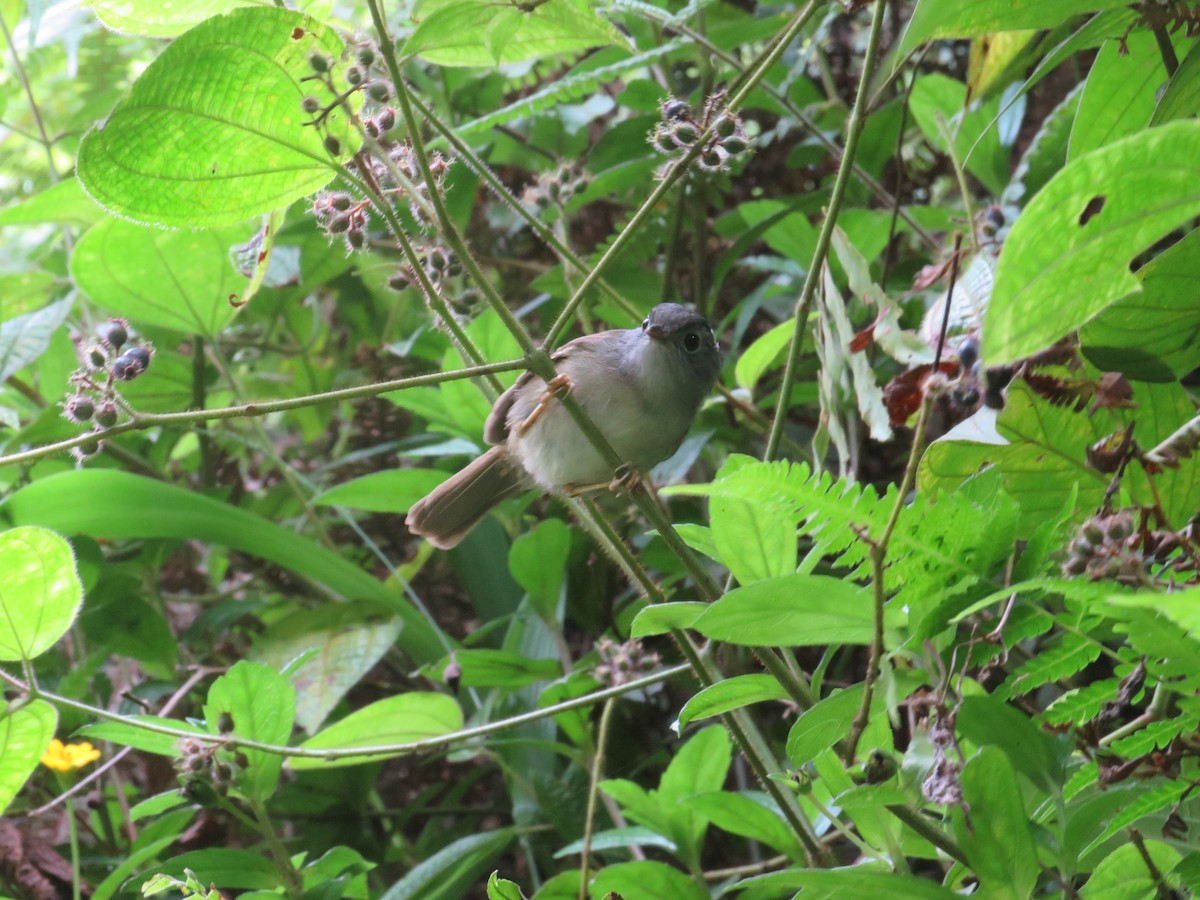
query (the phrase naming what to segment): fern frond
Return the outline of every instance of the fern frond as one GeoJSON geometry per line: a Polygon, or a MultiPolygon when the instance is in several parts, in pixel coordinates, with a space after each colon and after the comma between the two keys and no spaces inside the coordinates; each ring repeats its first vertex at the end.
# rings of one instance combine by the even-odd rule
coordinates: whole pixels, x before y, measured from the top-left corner
{"type": "Polygon", "coordinates": [[[1134,758],[1147,754],[1157,748],[1166,748],[1174,738],[1183,733],[1194,731],[1200,721],[1195,716],[1184,713],[1169,720],[1153,723],[1138,731],[1112,743],[1108,749],[1127,758],[1134,758]]]}
{"type": "Polygon", "coordinates": [[[1042,651],[1015,671],[1006,682],[999,687],[995,693],[1005,699],[1029,693],[1044,685],[1075,674],[1097,659],[1102,651],[1101,644],[1084,636],[1071,633],[1064,633],[1056,646],[1042,651]]]}
{"type": "Polygon", "coordinates": [[[1054,725],[1081,724],[1096,717],[1105,703],[1109,702],[1116,695],[1121,679],[1109,678],[1097,681],[1084,687],[1072,690],[1054,700],[1046,709],[1043,715],[1046,721],[1054,725]]]}

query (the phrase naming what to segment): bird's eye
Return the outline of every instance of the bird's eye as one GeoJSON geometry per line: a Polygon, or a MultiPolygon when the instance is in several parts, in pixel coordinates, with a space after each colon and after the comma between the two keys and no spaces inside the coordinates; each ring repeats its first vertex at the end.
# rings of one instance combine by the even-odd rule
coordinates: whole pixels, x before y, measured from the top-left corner
{"type": "Polygon", "coordinates": [[[702,341],[700,335],[695,332],[690,332],[685,335],[683,342],[684,348],[687,352],[692,353],[696,352],[700,349],[702,341]]]}
{"type": "Polygon", "coordinates": [[[641,327],[644,332],[647,329],[650,323],[649,316],[643,320],[641,327]]]}

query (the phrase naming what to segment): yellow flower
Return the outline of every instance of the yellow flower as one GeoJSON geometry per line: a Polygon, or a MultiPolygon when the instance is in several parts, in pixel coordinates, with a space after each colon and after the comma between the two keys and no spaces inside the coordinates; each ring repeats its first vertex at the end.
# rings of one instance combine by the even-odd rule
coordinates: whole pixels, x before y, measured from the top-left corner
{"type": "Polygon", "coordinates": [[[42,764],[57,772],[66,773],[74,771],[100,758],[101,754],[89,743],[65,744],[57,738],[52,740],[41,760],[42,764]]]}

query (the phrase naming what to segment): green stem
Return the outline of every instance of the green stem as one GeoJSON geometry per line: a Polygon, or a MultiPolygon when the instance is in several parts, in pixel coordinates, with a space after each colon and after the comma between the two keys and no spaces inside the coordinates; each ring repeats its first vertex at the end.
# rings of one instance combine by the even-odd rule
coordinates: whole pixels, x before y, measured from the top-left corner
{"type": "Polygon", "coordinates": [[[951,837],[919,813],[905,806],[894,804],[886,807],[890,813],[922,837],[952,858],[965,865],[969,865],[965,852],[951,837]]]}
{"type": "Polygon", "coordinates": [[[814,252],[796,308],[794,328],[772,427],[763,458],[768,461],[776,457],[796,377],[801,349],[814,296],[829,249],[834,228],[848,185],[860,138],[865,124],[867,95],[878,57],[882,26],[886,4],[877,0],[857,92],[848,123],[845,146],[826,213],[814,252]]]}
{"type": "Polygon", "coordinates": [[[578,900],[586,900],[588,885],[588,871],[594,827],[599,782],[601,777],[612,712],[616,701],[610,697],[603,706],[597,733],[597,746],[591,770],[580,862],[580,882],[578,900]]]}
{"type": "Polygon", "coordinates": [[[72,900],[81,900],[81,867],[79,839],[74,804],[68,802],[67,814],[72,873],[72,900]]]}
{"type": "MultiPolygon", "coordinates": [[[[665,669],[623,685],[597,691],[584,696],[500,720],[442,735],[410,742],[362,747],[318,749],[309,749],[264,743],[235,736],[214,735],[161,725],[116,713],[40,689],[36,691],[37,696],[59,706],[80,711],[96,718],[117,722],[148,732],[234,748],[250,749],[292,758],[330,760],[352,757],[390,756],[438,751],[452,745],[555,716],[562,713],[589,706],[606,699],[641,690],[686,672],[691,668],[682,664],[665,669]]],[[[36,693],[28,684],[0,669],[0,680],[32,697],[36,693]]]]}
{"type": "MultiPolygon", "coordinates": [[[[192,409],[203,410],[206,404],[205,375],[205,343],[202,335],[194,334],[192,340],[192,409]]],[[[196,428],[200,461],[200,474],[202,486],[210,489],[215,483],[215,475],[212,440],[206,420],[199,420],[196,428]]]]}
{"type": "Polygon", "coordinates": [[[106,429],[87,433],[63,441],[0,457],[0,467],[46,458],[95,440],[105,440],[127,432],[163,426],[174,426],[203,421],[253,417],[332,402],[358,399],[413,387],[471,378],[525,368],[525,360],[519,359],[409,377],[354,387],[284,399],[249,403],[227,407],[158,414],[138,413],[133,418],[106,429]]]}

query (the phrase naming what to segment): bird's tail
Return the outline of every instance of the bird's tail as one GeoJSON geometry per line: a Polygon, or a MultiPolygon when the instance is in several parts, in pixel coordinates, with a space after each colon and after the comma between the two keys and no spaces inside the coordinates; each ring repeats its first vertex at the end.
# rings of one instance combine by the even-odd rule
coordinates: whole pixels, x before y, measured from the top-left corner
{"type": "Polygon", "coordinates": [[[424,498],[412,506],[406,518],[406,524],[410,531],[423,537],[439,549],[449,549],[457,545],[476,524],[497,504],[520,491],[525,485],[525,474],[507,458],[504,446],[492,448],[440,485],[424,498]]]}

